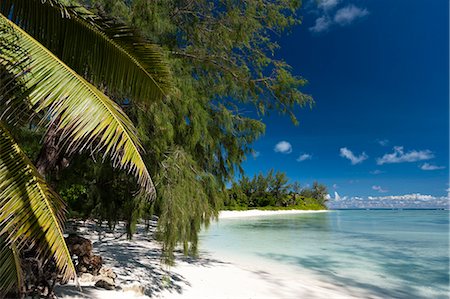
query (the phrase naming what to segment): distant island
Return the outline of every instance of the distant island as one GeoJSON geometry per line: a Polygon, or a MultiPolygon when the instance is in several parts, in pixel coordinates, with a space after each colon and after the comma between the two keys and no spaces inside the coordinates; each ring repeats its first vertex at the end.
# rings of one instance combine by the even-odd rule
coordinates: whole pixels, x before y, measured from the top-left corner
{"type": "Polygon", "coordinates": [[[328,192],[326,186],[317,182],[313,183],[312,187],[306,186],[302,188],[299,182],[289,183],[289,179],[284,172],[276,171],[272,169],[265,176],[262,172],[250,179],[248,176],[243,175],[239,181],[233,182],[231,186],[228,190],[228,195],[224,202],[224,210],[245,210],[249,209],[272,210],[289,210],[293,209],[304,210],[322,210],[327,209],[326,203],[328,199],[328,192]]]}

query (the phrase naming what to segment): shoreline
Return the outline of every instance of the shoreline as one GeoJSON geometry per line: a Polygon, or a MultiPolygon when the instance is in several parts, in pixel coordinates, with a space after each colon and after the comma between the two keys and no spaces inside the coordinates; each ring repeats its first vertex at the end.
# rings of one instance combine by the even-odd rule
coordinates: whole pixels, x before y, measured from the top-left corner
{"type": "Polygon", "coordinates": [[[298,214],[321,213],[328,212],[331,210],[298,210],[294,209],[290,210],[263,210],[254,209],[250,210],[224,210],[220,211],[219,216],[219,220],[222,219],[234,218],[247,217],[267,216],[276,215],[298,214]]]}
{"type": "Polygon", "coordinates": [[[367,293],[361,289],[355,289],[329,281],[326,277],[322,277],[306,269],[297,269],[293,266],[272,262],[247,260],[230,256],[224,256],[209,252],[203,252],[197,263],[178,261],[176,266],[172,268],[173,273],[186,278],[189,284],[183,288],[182,292],[164,291],[156,298],[169,299],[195,299],[199,298],[208,299],[231,299],[235,298],[246,299],[262,298],[266,299],[283,298],[287,299],[296,298],[307,298],[324,299],[329,298],[352,299],[368,298],[375,299],[382,299],[367,293]]]}
{"type": "MultiPolygon", "coordinates": [[[[97,288],[91,283],[82,283],[83,292],[79,291],[73,282],[55,288],[58,298],[73,299],[89,298],[96,299],[110,299],[121,298],[125,299],[138,298],[142,299],[159,298],[167,299],[196,298],[212,299],[221,298],[240,298],[244,299],[261,298],[356,298],[368,297],[363,290],[356,290],[330,281],[326,278],[308,270],[274,262],[250,260],[239,256],[223,256],[218,252],[201,250],[199,258],[184,257],[181,252],[176,252],[176,266],[169,267],[160,263],[161,245],[155,241],[153,232],[145,233],[141,224],[138,228],[138,232],[130,242],[123,237],[116,238],[114,233],[97,232],[93,223],[89,223],[81,227],[80,234],[93,242],[94,252],[101,255],[104,261],[104,266],[112,269],[117,275],[116,283],[120,286],[114,290],[106,290],[97,288]],[[133,285],[142,292],[127,291],[133,285]]],[[[249,217],[267,215],[326,212],[324,211],[297,211],[245,211],[230,211],[220,218],[249,217]]]]}

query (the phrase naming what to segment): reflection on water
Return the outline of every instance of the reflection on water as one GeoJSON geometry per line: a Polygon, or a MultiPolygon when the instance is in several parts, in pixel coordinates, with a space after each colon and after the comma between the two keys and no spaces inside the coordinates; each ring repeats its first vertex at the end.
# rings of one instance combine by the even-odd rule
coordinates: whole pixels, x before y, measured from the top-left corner
{"type": "Polygon", "coordinates": [[[222,219],[218,224],[214,224],[202,236],[202,247],[209,250],[274,261],[309,269],[330,279],[339,284],[363,288],[381,297],[402,298],[448,298],[448,286],[449,282],[448,211],[418,210],[389,211],[332,211],[328,213],[290,215],[279,215],[242,219],[222,219]]]}
{"type": "Polygon", "coordinates": [[[276,215],[268,217],[237,218],[231,219],[223,219],[220,224],[227,224],[227,221],[235,229],[251,230],[255,228],[258,230],[295,230],[299,232],[303,230],[314,231],[312,230],[323,231],[330,230],[329,217],[329,213],[323,213],[311,214],[302,214],[300,218],[296,215],[276,215]]]}

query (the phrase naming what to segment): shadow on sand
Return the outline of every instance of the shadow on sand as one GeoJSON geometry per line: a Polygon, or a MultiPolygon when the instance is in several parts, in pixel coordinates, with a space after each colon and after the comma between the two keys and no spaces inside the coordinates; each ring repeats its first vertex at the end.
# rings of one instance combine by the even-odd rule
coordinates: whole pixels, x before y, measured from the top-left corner
{"type": "MultiPolygon", "coordinates": [[[[79,234],[89,239],[93,242],[94,252],[102,256],[105,267],[112,267],[114,271],[118,276],[116,281],[119,286],[115,288],[120,291],[120,287],[138,282],[144,289],[144,294],[150,297],[157,297],[161,292],[166,291],[182,294],[184,288],[190,286],[189,282],[182,276],[172,271],[169,266],[163,264],[161,259],[162,255],[161,247],[157,243],[152,232],[155,231],[155,224],[151,223],[149,231],[146,231],[144,225],[139,225],[136,233],[131,241],[125,239],[124,226],[118,225],[113,232],[92,222],[76,222],[74,230],[79,234]]],[[[82,292],[74,285],[57,286],[57,292],[60,297],[68,296],[80,298],[95,298],[99,296],[99,292],[106,291],[93,286],[82,286],[82,292]]],[[[204,267],[211,267],[215,264],[224,264],[221,261],[209,258],[206,253],[201,253],[201,257],[197,258],[184,256],[182,251],[175,252],[177,262],[181,262],[204,267]]]]}

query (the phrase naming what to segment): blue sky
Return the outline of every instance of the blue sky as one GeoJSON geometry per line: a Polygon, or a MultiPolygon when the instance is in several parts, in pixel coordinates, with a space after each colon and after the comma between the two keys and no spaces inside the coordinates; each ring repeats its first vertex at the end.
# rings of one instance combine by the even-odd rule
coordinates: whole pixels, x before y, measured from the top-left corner
{"type": "Polygon", "coordinates": [[[286,172],[291,179],[299,181],[305,185],[317,180],[327,185],[332,196],[336,190],[341,196],[382,196],[418,193],[436,196],[446,196],[448,187],[449,127],[449,44],[448,19],[449,9],[447,0],[394,0],[369,0],[365,1],[331,0],[313,1],[307,0],[301,12],[303,23],[279,41],[281,48],[276,54],[292,66],[295,74],[304,76],[310,83],[302,90],[314,97],[316,104],[313,109],[298,110],[299,126],[294,126],[288,118],[275,114],[265,117],[266,133],[254,146],[259,155],[248,159],[244,164],[245,172],[250,176],[261,171],[265,172],[272,168],[286,172]]]}

